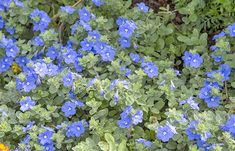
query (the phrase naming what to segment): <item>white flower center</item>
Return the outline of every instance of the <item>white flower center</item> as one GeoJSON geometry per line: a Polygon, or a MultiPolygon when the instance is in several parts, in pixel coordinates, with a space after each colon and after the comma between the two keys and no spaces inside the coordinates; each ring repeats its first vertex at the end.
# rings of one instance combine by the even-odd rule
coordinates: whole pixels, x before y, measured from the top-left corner
{"type": "Polygon", "coordinates": [[[164,131],[163,134],[164,136],[168,133],[164,131]]]}

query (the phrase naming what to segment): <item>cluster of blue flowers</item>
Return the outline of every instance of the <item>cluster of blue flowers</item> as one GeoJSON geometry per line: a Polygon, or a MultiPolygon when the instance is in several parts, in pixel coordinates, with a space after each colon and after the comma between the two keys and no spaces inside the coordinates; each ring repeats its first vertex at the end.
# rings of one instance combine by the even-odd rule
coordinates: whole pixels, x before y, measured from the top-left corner
{"type": "Polygon", "coordinates": [[[40,143],[40,144],[44,146],[44,150],[42,151],[53,151],[55,150],[53,140],[52,142],[52,138],[54,133],[52,130],[48,129],[46,129],[46,131],[40,134],[39,133],[38,140],[40,143]]]}
{"type": "Polygon", "coordinates": [[[51,21],[50,17],[48,16],[46,12],[36,9],[32,12],[31,11],[30,17],[33,21],[34,26],[33,29],[34,31],[38,31],[43,32],[47,29],[48,26],[51,21]]]}
{"type": "Polygon", "coordinates": [[[118,120],[118,124],[120,128],[130,128],[130,127],[132,124],[137,125],[137,124],[142,122],[143,118],[143,112],[142,110],[138,110],[133,114],[131,114],[132,110],[132,106],[127,106],[120,115],[122,117],[120,118],[122,119],[118,120]]]}

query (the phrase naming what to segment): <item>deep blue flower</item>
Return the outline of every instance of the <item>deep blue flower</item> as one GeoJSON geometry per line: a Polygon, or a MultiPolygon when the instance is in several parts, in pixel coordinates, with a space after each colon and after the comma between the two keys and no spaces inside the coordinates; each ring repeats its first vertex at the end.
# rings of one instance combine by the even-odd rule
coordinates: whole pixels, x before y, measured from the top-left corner
{"type": "Polygon", "coordinates": [[[52,141],[52,137],[54,133],[53,131],[46,130],[46,131],[40,134],[39,133],[38,139],[41,145],[49,144],[54,143],[52,141]]]}
{"type": "Polygon", "coordinates": [[[228,119],[226,123],[224,124],[222,128],[223,128],[223,130],[230,132],[233,137],[235,138],[235,114],[232,114],[228,119]]]}
{"type": "Polygon", "coordinates": [[[84,39],[84,40],[80,42],[80,46],[82,47],[82,50],[91,51],[93,46],[93,42],[89,41],[86,39],[84,39]]]}
{"type": "Polygon", "coordinates": [[[206,105],[210,108],[214,108],[219,106],[220,101],[220,97],[218,96],[214,97],[212,96],[209,98],[204,99],[204,101],[208,104],[206,105]]]}
{"type": "Polygon", "coordinates": [[[53,143],[47,143],[43,145],[44,147],[43,151],[55,151],[55,148],[53,143]]]}
{"type": "Polygon", "coordinates": [[[207,99],[211,97],[211,88],[209,87],[204,87],[202,88],[201,89],[199,94],[199,98],[202,99],[207,99]]]}
{"type": "Polygon", "coordinates": [[[25,81],[23,83],[23,88],[25,92],[28,92],[36,88],[36,80],[34,76],[27,76],[25,81]]]}
{"type": "Polygon", "coordinates": [[[23,81],[21,81],[17,76],[16,79],[16,89],[19,91],[23,89],[23,81]]]}
{"type": "Polygon", "coordinates": [[[33,40],[33,44],[36,46],[43,46],[44,45],[44,41],[43,40],[40,36],[36,36],[33,40]]]}
{"type": "Polygon", "coordinates": [[[129,128],[131,126],[132,122],[132,121],[131,117],[127,117],[123,118],[121,118],[121,119],[117,121],[119,122],[117,122],[120,128],[129,128]]]}
{"type": "Polygon", "coordinates": [[[147,63],[142,63],[142,67],[145,73],[147,74],[149,78],[157,77],[158,75],[158,67],[152,62],[145,62],[147,63]]]}
{"type": "Polygon", "coordinates": [[[36,74],[37,74],[41,77],[43,77],[48,74],[48,71],[47,64],[43,62],[38,62],[34,64],[34,69],[36,74]]]}
{"type": "Polygon", "coordinates": [[[92,0],[92,1],[95,5],[99,7],[103,5],[104,4],[104,0],[92,0]]]}
{"type": "Polygon", "coordinates": [[[33,121],[32,121],[28,122],[28,124],[24,127],[23,128],[23,132],[25,132],[31,129],[33,125],[35,122],[33,121]]]}
{"type": "Polygon", "coordinates": [[[61,6],[60,9],[64,12],[68,13],[69,14],[74,14],[72,13],[76,10],[74,8],[68,5],[69,6],[61,6]]]}
{"type": "Polygon", "coordinates": [[[0,48],[1,48],[5,49],[6,53],[6,54],[8,57],[12,57],[15,58],[18,54],[20,51],[16,44],[14,43],[12,39],[8,39],[3,36],[1,40],[0,48]]]}
{"type": "Polygon", "coordinates": [[[131,37],[134,32],[134,30],[131,26],[130,24],[126,23],[120,26],[118,31],[120,36],[122,37],[129,38],[131,37]]]}
{"type": "Polygon", "coordinates": [[[30,15],[30,17],[33,21],[34,26],[33,29],[35,31],[39,31],[44,32],[48,26],[51,21],[50,17],[48,16],[46,12],[36,9],[32,11],[30,15]]]}
{"type": "Polygon", "coordinates": [[[5,11],[5,8],[7,11],[11,2],[11,0],[1,0],[0,3],[0,11],[5,11]]]}
{"type": "Polygon", "coordinates": [[[75,122],[69,125],[67,128],[66,136],[69,137],[80,137],[85,131],[85,129],[81,121],[77,121],[79,122],[75,122]]]}
{"type": "Polygon", "coordinates": [[[118,17],[117,21],[116,19],[116,23],[119,27],[120,26],[124,24],[129,20],[125,18],[120,16],[121,17],[118,17]]]}
{"type": "Polygon", "coordinates": [[[76,51],[75,51],[71,49],[67,48],[67,52],[63,53],[63,57],[66,64],[74,63],[75,59],[77,56],[77,55],[76,51]]]}
{"type": "Polygon", "coordinates": [[[35,106],[35,101],[32,100],[31,97],[26,97],[25,99],[20,102],[21,108],[20,106],[20,110],[24,112],[31,109],[31,108],[35,106]]]}
{"type": "Polygon", "coordinates": [[[47,50],[46,56],[51,58],[53,60],[58,57],[59,53],[57,49],[56,51],[56,48],[54,46],[51,46],[48,48],[48,52],[47,50]]]}
{"type": "Polygon", "coordinates": [[[77,72],[82,72],[83,71],[83,67],[84,66],[80,65],[79,58],[81,57],[78,57],[75,59],[74,66],[77,72]]]}
{"type": "Polygon", "coordinates": [[[214,60],[216,62],[220,62],[222,60],[222,56],[217,56],[213,54],[211,56],[214,60]]]}
{"type": "Polygon", "coordinates": [[[91,15],[89,11],[88,12],[86,8],[83,8],[78,11],[80,17],[80,21],[81,20],[85,22],[89,22],[90,20],[91,15]]]}
{"type": "Polygon", "coordinates": [[[9,34],[13,35],[15,31],[15,27],[7,26],[6,25],[6,30],[9,34]]]}
{"type": "Polygon", "coordinates": [[[138,63],[140,60],[140,56],[138,54],[130,53],[130,56],[133,62],[138,63]]]}
{"type": "Polygon", "coordinates": [[[133,106],[127,106],[120,115],[122,117],[120,118],[125,118],[131,113],[132,107],[133,106]]]}
{"type": "Polygon", "coordinates": [[[73,85],[73,74],[69,72],[68,74],[67,72],[67,75],[63,77],[64,86],[68,87],[73,85]]]}
{"type": "Polygon", "coordinates": [[[149,9],[149,7],[145,5],[146,4],[142,2],[137,4],[139,10],[145,13],[147,13],[149,9]]]}
{"type": "Polygon", "coordinates": [[[0,17],[0,29],[1,29],[5,26],[5,22],[1,16],[0,17]]]}
{"type": "Polygon", "coordinates": [[[225,32],[223,31],[221,31],[221,32],[213,36],[212,40],[216,40],[220,38],[225,36],[225,32]]]}
{"type": "Polygon", "coordinates": [[[189,140],[195,140],[200,139],[200,135],[195,132],[193,131],[195,131],[195,127],[198,123],[198,121],[191,121],[189,125],[185,131],[187,135],[189,140]]]}
{"type": "Polygon", "coordinates": [[[92,40],[97,41],[98,39],[99,41],[101,36],[100,33],[96,30],[92,31],[91,30],[88,34],[88,36],[92,38],[92,40]]]}
{"type": "Polygon", "coordinates": [[[147,147],[151,147],[152,143],[152,142],[142,138],[138,138],[137,140],[136,138],[136,142],[143,143],[145,147],[146,146],[147,147]]]}
{"type": "Polygon", "coordinates": [[[71,34],[74,35],[77,30],[78,26],[80,21],[79,20],[75,22],[71,29],[71,34]]]}
{"type": "Polygon", "coordinates": [[[53,76],[58,74],[59,68],[58,66],[52,63],[51,63],[47,65],[47,69],[48,69],[47,73],[49,76],[53,76]]]}
{"type": "Polygon", "coordinates": [[[104,50],[100,52],[98,52],[101,56],[103,61],[106,61],[104,62],[108,61],[112,61],[114,58],[116,54],[115,51],[115,49],[108,45],[109,46],[106,46],[104,50]]]}
{"type": "Polygon", "coordinates": [[[229,34],[231,37],[235,37],[235,23],[234,23],[226,28],[229,30],[229,34]]]}
{"type": "Polygon", "coordinates": [[[75,115],[76,113],[76,107],[75,103],[73,103],[68,101],[66,102],[65,102],[61,109],[63,110],[61,111],[63,111],[65,116],[68,117],[72,115],[75,115]]]}
{"type": "Polygon", "coordinates": [[[161,126],[158,128],[156,137],[164,142],[170,141],[168,140],[173,137],[175,133],[174,132],[170,126],[168,125],[164,125],[166,126],[161,126]]]}
{"type": "Polygon", "coordinates": [[[203,62],[203,60],[200,56],[199,54],[193,54],[187,51],[185,51],[184,56],[181,58],[183,59],[186,66],[189,66],[195,68],[201,67],[200,66],[203,62]]]}
{"type": "Polygon", "coordinates": [[[143,111],[141,110],[137,110],[137,112],[133,115],[132,116],[132,120],[133,124],[137,125],[137,124],[142,122],[143,118],[143,111]]]}
{"type": "Polygon", "coordinates": [[[0,61],[0,73],[5,72],[9,69],[13,61],[14,60],[10,57],[3,57],[0,61]]]}
{"type": "Polygon", "coordinates": [[[128,38],[123,37],[119,38],[119,43],[123,49],[128,48],[130,48],[131,42],[130,44],[130,39],[128,38]]]}
{"type": "Polygon", "coordinates": [[[230,66],[226,64],[222,64],[221,66],[220,64],[220,68],[219,71],[222,76],[223,76],[222,81],[223,82],[229,80],[229,75],[230,77],[231,70],[230,66]]]}
{"type": "Polygon", "coordinates": [[[29,61],[25,56],[18,56],[20,57],[16,58],[16,62],[20,67],[24,67],[29,61]]]}

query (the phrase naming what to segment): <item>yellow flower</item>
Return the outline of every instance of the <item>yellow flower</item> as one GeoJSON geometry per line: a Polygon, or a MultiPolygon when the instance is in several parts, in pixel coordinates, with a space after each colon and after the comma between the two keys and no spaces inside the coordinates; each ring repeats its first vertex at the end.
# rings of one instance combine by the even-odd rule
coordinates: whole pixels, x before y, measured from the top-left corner
{"type": "Polygon", "coordinates": [[[20,67],[17,65],[19,64],[13,63],[11,67],[14,74],[15,73],[20,73],[21,71],[20,67]]]}
{"type": "Polygon", "coordinates": [[[9,151],[9,150],[8,146],[4,146],[6,145],[0,143],[0,151],[9,151]]]}

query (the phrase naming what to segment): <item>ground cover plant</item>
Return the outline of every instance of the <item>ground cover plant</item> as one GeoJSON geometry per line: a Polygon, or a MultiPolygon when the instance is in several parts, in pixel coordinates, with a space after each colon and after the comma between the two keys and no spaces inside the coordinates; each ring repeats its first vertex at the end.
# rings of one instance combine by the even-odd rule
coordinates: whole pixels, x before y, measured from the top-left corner
{"type": "Polygon", "coordinates": [[[235,20],[234,16],[235,8],[233,0],[102,0],[0,0],[0,151],[55,151],[144,151],[172,151],[178,150],[187,151],[213,150],[220,151],[230,151],[235,150],[235,46],[235,20]]]}

